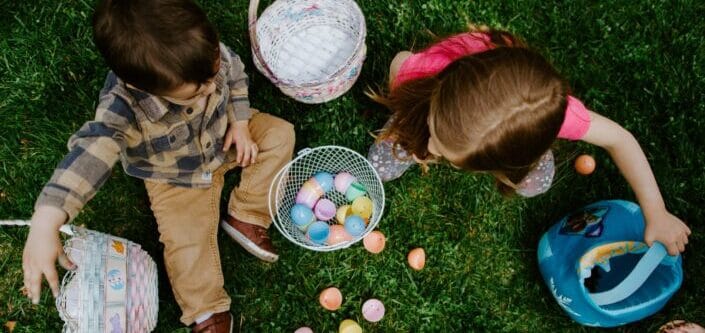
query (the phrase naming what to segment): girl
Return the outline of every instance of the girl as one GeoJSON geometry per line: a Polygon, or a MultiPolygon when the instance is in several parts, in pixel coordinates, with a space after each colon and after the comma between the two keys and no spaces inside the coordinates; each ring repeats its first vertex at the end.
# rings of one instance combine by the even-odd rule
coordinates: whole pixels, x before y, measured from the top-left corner
{"type": "Polygon", "coordinates": [[[508,33],[484,28],[445,39],[417,54],[405,51],[396,55],[390,67],[390,89],[386,95],[371,94],[372,98],[388,107],[394,113],[370,151],[369,159],[385,181],[399,177],[415,160],[424,166],[428,162],[442,159],[459,169],[493,174],[503,192],[514,191],[524,196],[534,196],[547,190],[553,178],[553,157],[549,149],[556,139],[579,140],[602,147],[607,150],[635,192],[646,219],[645,241],[650,245],[655,241],[663,242],[672,256],[685,250],[690,230],[682,221],[667,211],[652,172],[641,148],[631,133],[612,121],[585,108],[581,101],[571,95],[567,83],[545,59],[508,33]]]}

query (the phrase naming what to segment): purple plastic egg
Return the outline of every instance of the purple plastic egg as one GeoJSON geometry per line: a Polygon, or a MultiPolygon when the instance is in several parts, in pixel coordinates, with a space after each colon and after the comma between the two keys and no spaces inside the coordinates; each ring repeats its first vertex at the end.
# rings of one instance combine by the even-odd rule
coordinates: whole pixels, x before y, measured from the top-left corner
{"type": "Polygon", "coordinates": [[[364,318],[368,321],[372,322],[376,322],[380,321],[383,317],[385,313],[385,308],[383,304],[380,300],[376,299],[369,299],[363,304],[362,309],[362,314],[364,318]]]}
{"type": "Polygon", "coordinates": [[[333,218],[336,214],[336,204],[331,201],[327,199],[321,199],[315,204],[314,211],[316,218],[322,221],[328,221],[333,218]]]}

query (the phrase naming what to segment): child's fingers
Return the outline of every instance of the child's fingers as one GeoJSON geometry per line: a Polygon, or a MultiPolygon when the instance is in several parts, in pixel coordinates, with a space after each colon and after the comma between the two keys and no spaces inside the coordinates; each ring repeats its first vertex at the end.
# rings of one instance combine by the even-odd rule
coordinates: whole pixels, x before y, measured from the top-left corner
{"type": "Polygon", "coordinates": [[[76,265],[72,262],[70,260],[62,249],[59,251],[58,260],[59,264],[65,269],[68,270],[72,270],[76,269],[76,265]]]}
{"type": "Polygon", "coordinates": [[[258,146],[255,144],[252,145],[251,163],[252,164],[253,164],[257,161],[256,160],[258,153],[258,146]]]}
{"type": "Polygon", "coordinates": [[[680,253],[679,248],[676,242],[670,242],[667,246],[667,250],[669,254],[669,255],[674,256],[679,254],[680,253]]]}
{"type": "Polygon", "coordinates": [[[240,142],[236,142],[236,146],[237,152],[236,162],[239,164],[241,164],[243,155],[244,154],[242,145],[240,142]]]}
{"type": "Polygon", "coordinates": [[[40,271],[39,272],[35,271],[31,271],[27,287],[29,291],[29,296],[33,304],[38,304],[41,292],[41,277],[42,275],[40,271]]]}
{"type": "Polygon", "coordinates": [[[58,275],[56,269],[52,267],[52,268],[48,269],[44,271],[44,274],[46,278],[53,295],[55,298],[58,297],[59,289],[58,275]]]}
{"type": "Polygon", "coordinates": [[[248,147],[242,150],[244,150],[242,162],[242,167],[247,167],[250,163],[251,152],[252,150],[251,146],[246,146],[248,147]]]}
{"type": "Polygon", "coordinates": [[[229,150],[231,146],[233,141],[233,137],[230,132],[230,130],[228,130],[228,132],[226,134],[224,143],[223,147],[223,151],[227,151],[229,150]]]}

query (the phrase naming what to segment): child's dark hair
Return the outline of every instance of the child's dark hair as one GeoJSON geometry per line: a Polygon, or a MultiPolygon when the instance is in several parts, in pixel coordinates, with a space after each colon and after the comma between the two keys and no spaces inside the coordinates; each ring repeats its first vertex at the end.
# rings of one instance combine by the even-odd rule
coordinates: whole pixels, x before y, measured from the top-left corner
{"type": "Polygon", "coordinates": [[[394,114],[392,122],[379,139],[393,137],[399,146],[420,159],[430,159],[428,148],[430,140],[445,159],[457,167],[465,170],[489,172],[495,176],[503,193],[509,194],[535,165],[554,142],[564,119],[568,84],[541,55],[528,49],[506,32],[488,31],[493,47],[487,51],[464,57],[455,61],[436,76],[406,81],[385,95],[372,95],[374,99],[390,108],[394,114]]]}
{"type": "Polygon", "coordinates": [[[156,94],[163,93],[185,83],[203,84],[217,72],[217,61],[219,54],[219,39],[215,30],[200,7],[190,0],[102,0],[97,6],[93,19],[94,42],[110,68],[124,81],[142,90],[156,94]]]}

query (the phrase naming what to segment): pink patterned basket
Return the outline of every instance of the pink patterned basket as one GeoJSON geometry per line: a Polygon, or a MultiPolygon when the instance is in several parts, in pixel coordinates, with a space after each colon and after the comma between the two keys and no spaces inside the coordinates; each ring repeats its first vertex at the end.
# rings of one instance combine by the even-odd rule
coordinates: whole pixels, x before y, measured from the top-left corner
{"type": "Polygon", "coordinates": [[[358,78],[366,55],[366,27],[364,15],[355,1],[351,0],[278,0],[266,9],[258,20],[257,13],[260,0],[251,0],[249,10],[249,29],[254,62],[259,71],[278,87],[282,92],[298,101],[309,104],[322,103],[335,99],[349,90],[358,78]]]}
{"type": "MultiPolygon", "coordinates": [[[[65,323],[63,333],[137,333],[150,332],[156,328],[158,309],[158,280],[156,263],[139,245],[125,239],[71,225],[63,225],[60,231],[72,237],[64,243],[64,250],[78,268],[64,275],[56,304],[60,316],[65,323]]],[[[29,226],[29,221],[10,220],[0,221],[0,225],[29,226]]]]}

